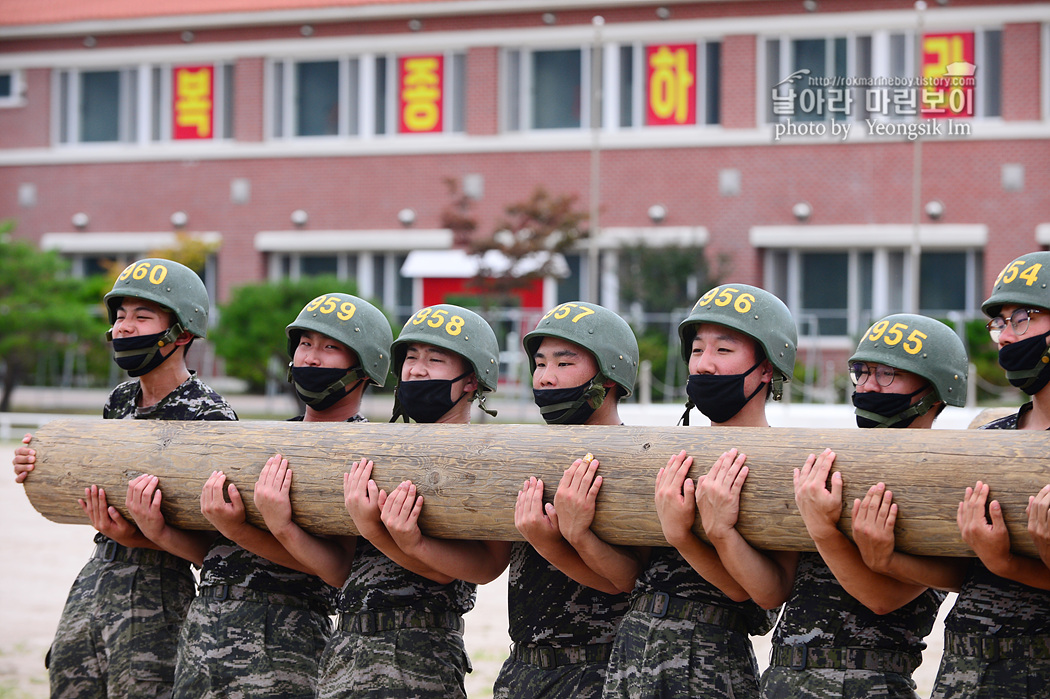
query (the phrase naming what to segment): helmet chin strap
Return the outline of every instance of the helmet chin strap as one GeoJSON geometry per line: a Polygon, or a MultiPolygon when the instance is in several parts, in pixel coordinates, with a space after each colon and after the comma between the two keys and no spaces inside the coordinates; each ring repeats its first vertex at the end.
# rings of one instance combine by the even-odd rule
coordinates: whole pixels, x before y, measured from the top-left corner
{"type": "Polygon", "coordinates": [[[876,428],[882,428],[889,427],[899,422],[924,415],[940,401],[936,392],[932,390],[919,401],[905,410],[890,417],[886,417],[873,412],[860,409],[855,409],[855,415],[871,420],[876,423],[876,428]]]}

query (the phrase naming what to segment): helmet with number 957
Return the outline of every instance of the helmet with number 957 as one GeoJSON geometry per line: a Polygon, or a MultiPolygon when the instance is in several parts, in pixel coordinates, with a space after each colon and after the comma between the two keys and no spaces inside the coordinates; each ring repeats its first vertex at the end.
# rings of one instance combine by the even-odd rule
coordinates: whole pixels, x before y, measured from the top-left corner
{"type": "Polygon", "coordinates": [[[896,314],[885,317],[873,324],[864,334],[849,362],[867,362],[881,364],[918,375],[931,383],[940,400],[949,405],[961,407],[966,403],[968,372],[968,359],[964,345],[957,333],[940,321],[924,316],[912,314],[896,314]]]}
{"type": "Polygon", "coordinates": [[[725,326],[751,337],[759,344],[774,368],[773,397],[778,400],[782,382],[789,381],[793,373],[797,347],[797,330],[789,309],[782,301],[770,292],[750,285],[726,283],[718,286],[705,293],[695,304],[688,317],[679,324],[682,358],[688,362],[696,332],[696,326],[705,322],[725,326]]]}
{"type": "Polygon", "coordinates": [[[1003,305],[1014,304],[1028,307],[1032,306],[1043,309],[1050,309],[1050,251],[1038,251],[1023,255],[1012,261],[1001,271],[993,285],[992,293],[982,305],[982,311],[990,318],[998,315],[1003,305]]]}
{"type": "Polygon", "coordinates": [[[103,298],[108,309],[110,325],[114,324],[121,301],[124,297],[143,299],[156,303],[172,312],[174,319],[183,329],[200,338],[206,338],[210,304],[207,290],[204,283],[195,271],[178,262],[160,258],[148,258],[132,262],[121,272],[110,291],[103,298]]]}
{"type": "Polygon", "coordinates": [[[300,312],[295,320],[286,327],[289,357],[293,357],[302,331],[314,331],[328,336],[345,345],[357,354],[363,371],[367,377],[380,387],[384,385],[390,368],[390,347],[392,340],[392,331],[389,321],[383,313],[368,301],[353,295],[342,293],[331,293],[319,296],[308,303],[300,312]]]}
{"type": "Polygon", "coordinates": [[[584,302],[567,302],[559,305],[548,311],[537,324],[536,328],[524,336],[522,342],[530,364],[530,374],[535,374],[536,368],[535,355],[544,337],[559,338],[576,344],[590,352],[594,357],[601,373],[620,387],[623,397],[631,397],[636,381],[640,354],[636,337],[629,324],[616,313],[600,305],[584,302]]]}
{"type": "Polygon", "coordinates": [[[489,323],[474,311],[452,304],[437,304],[419,310],[407,321],[398,337],[391,346],[395,374],[399,379],[410,343],[422,343],[445,349],[461,356],[471,365],[482,391],[496,391],[500,369],[498,341],[489,323]]]}

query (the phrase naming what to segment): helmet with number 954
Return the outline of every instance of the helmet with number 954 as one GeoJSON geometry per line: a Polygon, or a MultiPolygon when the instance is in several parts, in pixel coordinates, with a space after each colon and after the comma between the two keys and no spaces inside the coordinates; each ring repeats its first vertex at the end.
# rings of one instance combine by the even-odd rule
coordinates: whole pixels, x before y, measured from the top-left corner
{"type": "Polygon", "coordinates": [[[601,373],[620,387],[623,397],[631,396],[636,382],[639,360],[639,351],[637,339],[629,324],[616,313],[600,305],[584,302],[567,302],[559,305],[547,312],[537,324],[536,328],[523,337],[523,345],[530,364],[530,373],[534,374],[536,370],[535,355],[544,337],[558,338],[574,343],[589,351],[594,357],[601,373]]]}
{"type": "Polygon", "coordinates": [[[773,399],[779,399],[783,382],[789,381],[793,373],[797,347],[797,330],[789,309],[782,301],[770,292],[750,285],[726,283],[718,286],[705,293],[695,304],[688,317],[679,324],[682,358],[688,362],[696,332],[696,326],[705,322],[725,326],[749,336],[759,344],[775,369],[772,385],[773,399]]]}
{"type": "Polygon", "coordinates": [[[940,321],[924,316],[912,314],[894,314],[886,317],[873,324],[864,334],[849,362],[867,362],[881,364],[918,375],[931,383],[939,399],[949,405],[960,407],[965,405],[967,392],[968,360],[964,345],[957,333],[940,321]]]}
{"type": "Polygon", "coordinates": [[[437,304],[419,310],[407,321],[398,337],[391,346],[395,374],[400,381],[401,370],[410,343],[422,343],[445,349],[461,356],[470,364],[482,391],[496,391],[500,369],[498,341],[490,325],[480,315],[466,308],[449,304],[437,304]]]}
{"type": "Polygon", "coordinates": [[[345,345],[358,355],[363,373],[379,387],[384,386],[390,367],[390,347],[392,340],[392,331],[389,321],[381,311],[364,299],[346,293],[331,293],[319,296],[308,303],[300,312],[295,320],[286,327],[289,357],[293,357],[302,331],[314,331],[328,336],[345,345]]]}
{"type": "Polygon", "coordinates": [[[204,283],[196,272],[178,262],[160,258],[148,258],[132,262],[121,272],[110,291],[103,298],[108,309],[110,325],[115,323],[121,300],[126,297],[142,299],[156,303],[172,312],[174,319],[183,329],[200,338],[206,338],[210,304],[207,290],[204,283]]]}
{"type": "Polygon", "coordinates": [[[991,318],[998,315],[1003,305],[1012,304],[1024,306],[1032,306],[1043,309],[1050,309],[1050,291],[1047,286],[1050,282],[1050,251],[1038,251],[1023,255],[1012,261],[1001,271],[993,285],[992,293],[982,305],[982,311],[991,318]]]}

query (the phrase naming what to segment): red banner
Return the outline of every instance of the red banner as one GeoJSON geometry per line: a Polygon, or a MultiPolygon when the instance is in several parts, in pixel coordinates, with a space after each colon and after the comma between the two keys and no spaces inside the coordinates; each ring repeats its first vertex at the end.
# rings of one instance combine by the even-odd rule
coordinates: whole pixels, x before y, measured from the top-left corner
{"type": "Polygon", "coordinates": [[[691,125],[697,123],[696,94],[696,76],[697,48],[695,44],[679,45],[659,45],[646,47],[647,80],[647,125],[691,125]]]}
{"type": "Polygon", "coordinates": [[[213,139],[214,93],[214,68],[210,66],[173,67],[173,119],[172,138],[176,140],[195,139],[213,139]]]}
{"type": "Polygon", "coordinates": [[[443,56],[439,55],[423,56],[399,57],[399,75],[400,133],[430,133],[443,131],[443,56]]]}
{"type": "Polygon", "coordinates": [[[927,118],[965,118],[974,116],[975,96],[974,32],[927,34],[922,38],[921,93],[922,115],[927,118]]]}

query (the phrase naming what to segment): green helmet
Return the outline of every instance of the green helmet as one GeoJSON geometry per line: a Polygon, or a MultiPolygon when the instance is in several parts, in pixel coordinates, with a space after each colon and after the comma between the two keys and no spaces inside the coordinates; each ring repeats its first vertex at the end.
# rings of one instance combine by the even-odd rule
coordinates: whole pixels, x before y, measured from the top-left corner
{"type": "Polygon", "coordinates": [[[682,358],[688,362],[697,325],[704,323],[711,323],[727,327],[749,336],[759,343],[774,368],[774,375],[771,387],[773,398],[778,401],[782,394],[783,382],[789,381],[793,373],[797,346],[797,330],[790,312],[785,304],[770,292],[750,285],[726,283],[709,290],[697,301],[688,317],[679,324],[682,358]]]}
{"type": "Polygon", "coordinates": [[[858,361],[882,364],[918,375],[931,383],[936,395],[932,402],[942,401],[949,405],[960,407],[965,405],[967,392],[968,360],[963,342],[953,330],[943,323],[925,316],[910,314],[894,314],[886,317],[873,324],[864,334],[856,350],[849,359],[850,363],[858,361]]]}
{"type": "Polygon", "coordinates": [[[298,344],[301,331],[309,330],[324,334],[342,343],[355,352],[360,360],[362,372],[378,386],[384,386],[390,365],[390,347],[392,340],[391,326],[385,315],[369,302],[356,296],[342,293],[331,293],[319,296],[308,303],[300,312],[294,322],[286,327],[289,357],[293,357],[298,344]]]}
{"type": "Polygon", "coordinates": [[[544,337],[560,338],[580,346],[589,351],[595,358],[601,373],[620,387],[624,398],[632,395],[637,375],[639,360],[639,352],[637,340],[633,331],[625,320],[612,311],[599,305],[585,302],[570,302],[560,304],[546,313],[537,324],[536,328],[523,338],[523,345],[530,364],[530,372],[535,374],[536,366],[534,356],[544,337]]]}
{"type": "Polygon", "coordinates": [[[110,325],[115,322],[122,297],[128,297],[149,300],[171,310],[181,328],[200,338],[206,337],[209,311],[209,297],[203,282],[196,272],[177,262],[159,258],[147,258],[131,263],[119,275],[111,291],[103,297],[108,308],[110,325]]]}
{"type": "Polygon", "coordinates": [[[414,314],[406,323],[398,337],[391,346],[395,375],[399,378],[409,344],[415,342],[428,344],[454,352],[468,361],[472,367],[482,391],[496,391],[500,367],[498,341],[490,325],[477,313],[459,306],[447,304],[439,304],[421,309],[414,314]]]}
{"type": "Polygon", "coordinates": [[[991,296],[982,305],[982,311],[991,318],[998,315],[1003,305],[1012,304],[1050,309],[1050,291],[1047,286],[1050,282],[1050,251],[1037,251],[1020,256],[1005,267],[999,274],[994,284],[991,296]]]}

